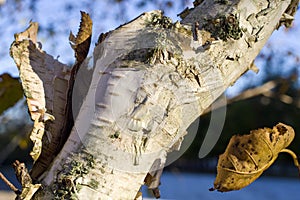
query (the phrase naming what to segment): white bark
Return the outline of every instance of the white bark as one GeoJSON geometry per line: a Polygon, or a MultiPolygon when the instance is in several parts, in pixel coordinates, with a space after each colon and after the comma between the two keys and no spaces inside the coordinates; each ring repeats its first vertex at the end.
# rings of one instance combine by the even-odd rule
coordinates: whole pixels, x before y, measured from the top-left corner
{"type": "Polygon", "coordinates": [[[283,14],[292,1],[271,0],[260,1],[232,0],[225,4],[214,1],[204,1],[179,23],[172,23],[158,11],[149,12],[109,33],[105,39],[94,49],[94,72],[87,96],[82,106],[70,136],[64,147],[51,166],[40,179],[46,189],[35,197],[47,196],[51,197],[66,194],[83,199],[134,199],[144,181],[145,176],[149,171],[159,169],[163,166],[167,153],[172,151],[179,146],[189,126],[208,106],[243,74],[250,68],[251,64],[271,34],[276,28],[283,14]],[[232,28],[230,33],[226,32],[218,38],[213,38],[213,34],[218,35],[221,30],[213,27],[222,20],[232,28]]]}

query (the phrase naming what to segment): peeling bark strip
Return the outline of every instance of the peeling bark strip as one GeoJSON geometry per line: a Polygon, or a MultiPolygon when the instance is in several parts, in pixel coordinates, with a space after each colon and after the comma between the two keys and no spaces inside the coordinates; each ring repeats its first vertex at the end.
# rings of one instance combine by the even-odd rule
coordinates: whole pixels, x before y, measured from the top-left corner
{"type": "Polygon", "coordinates": [[[31,154],[35,162],[30,173],[34,180],[38,179],[41,174],[47,169],[64,144],[74,124],[72,109],[72,94],[75,78],[81,64],[87,56],[91,40],[92,27],[92,23],[88,14],[81,12],[82,18],[79,31],[76,37],[70,32],[70,37],[71,45],[75,52],[76,62],[71,69],[55,60],[49,55],[42,51],[38,45],[36,37],[38,28],[38,23],[31,23],[30,27],[25,31],[15,35],[16,39],[11,48],[11,54],[19,68],[22,84],[27,101],[32,120],[34,120],[34,126],[30,137],[34,144],[31,154]],[[54,122],[45,124],[48,119],[54,122]],[[45,130],[47,137],[43,137],[45,130]],[[52,114],[46,113],[46,111],[52,114]]]}
{"type": "MultiPolygon", "coordinates": [[[[62,64],[49,55],[42,51],[40,45],[36,42],[36,38],[38,26],[37,23],[31,23],[30,27],[27,30],[20,34],[16,34],[16,40],[11,46],[10,52],[19,70],[22,85],[32,120],[34,120],[34,125],[31,138],[35,136],[33,154],[32,154],[34,161],[39,164],[35,164],[32,171],[31,175],[33,179],[37,178],[49,165],[55,156],[56,147],[50,145],[58,143],[57,139],[60,135],[60,133],[64,119],[66,100],[66,91],[68,87],[68,82],[70,73],[69,69],[66,65],[62,64]],[[56,116],[54,121],[45,124],[45,113],[47,112],[49,116],[56,116]],[[46,133],[44,136],[44,130],[46,133]]],[[[51,117],[52,121],[54,117],[51,117]]]]}
{"type": "MultiPolygon", "coordinates": [[[[94,68],[92,80],[86,96],[67,142],[41,180],[45,188],[35,195],[36,199],[72,198],[83,199],[133,199],[140,193],[139,189],[144,182],[157,192],[158,181],[156,176],[166,163],[166,155],[174,150],[178,149],[189,125],[221,94],[252,66],[252,62],[277,26],[292,1],[270,0],[261,1],[229,0],[227,1],[195,1],[195,8],[187,13],[182,21],[173,23],[159,11],[145,13],[134,20],[99,38],[99,43],[94,50],[94,68]],[[150,182],[145,178],[148,172],[151,176],[150,182]]],[[[31,66],[29,54],[33,49],[26,50],[25,58],[29,60],[27,66],[31,66]]],[[[12,52],[20,50],[13,44],[12,52]]],[[[85,76],[79,73],[76,77],[85,76]]],[[[65,104],[70,100],[63,99],[65,104]]],[[[75,41],[72,35],[70,41],[75,41]]],[[[44,68],[40,65],[37,69],[44,68]]],[[[50,101],[54,98],[49,97],[50,101]]]]}
{"type": "Polygon", "coordinates": [[[54,120],[54,117],[50,114],[46,113],[46,103],[43,82],[37,73],[35,73],[31,62],[36,62],[29,57],[30,52],[26,49],[29,48],[36,49],[35,45],[37,32],[38,27],[38,23],[31,23],[29,28],[25,31],[21,33],[15,35],[15,41],[12,45],[11,52],[12,57],[15,58],[15,61],[20,72],[20,77],[22,81],[22,85],[27,101],[28,107],[31,117],[34,122],[34,127],[30,136],[30,138],[34,144],[33,148],[30,154],[35,162],[40,155],[42,148],[42,138],[44,134],[45,128],[45,122],[48,120],[54,120]],[[22,54],[27,54],[26,56],[22,56],[22,54]],[[24,40],[28,38],[30,40],[24,40]]]}

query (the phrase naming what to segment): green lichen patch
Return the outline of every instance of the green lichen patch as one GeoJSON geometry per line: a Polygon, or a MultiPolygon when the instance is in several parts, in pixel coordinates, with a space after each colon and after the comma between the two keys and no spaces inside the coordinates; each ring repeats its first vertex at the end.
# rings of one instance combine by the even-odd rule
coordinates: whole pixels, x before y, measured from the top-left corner
{"type": "Polygon", "coordinates": [[[91,188],[96,190],[97,188],[98,190],[99,182],[94,179],[91,179],[89,183],[88,184],[91,188]]]}
{"type": "Polygon", "coordinates": [[[226,41],[229,39],[233,39],[236,40],[240,39],[243,35],[242,29],[239,26],[239,21],[237,16],[232,14],[231,14],[227,16],[221,15],[215,16],[217,17],[213,19],[209,19],[203,24],[202,29],[203,29],[210,32],[212,37],[216,39],[220,39],[226,41]]]}
{"type": "MultiPolygon", "coordinates": [[[[79,153],[75,154],[69,158],[67,162],[64,165],[62,171],[59,172],[56,179],[55,184],[53,184],[52,192],[53,192],[55,199],[78,199],[77,196],[77,192],[80,188],[80,184],[77,184],[76,181],[77,180],[90,172],[90,170],[94,168],[95,166],[95,159],[93,155],[84,150],[83,150],[79,153]]],[[[95,188],[96,182],[92,181],[93,185],[89,187],[95,188]]]]}
{"type": "Polygon", "coordinates": [[[110,135],[110,138],[113,139],[118,139],[120,135],[120,132],[116,131],[118,132],[113,133],[115,134],[110,135]]]}
{"type": "Polygon", "coordinates": [[[132,60],[145,63],[146,62],[148,61],[151,56],[152,58],[153,52],[154,54],[154,49],[152,48],[142,48],[140,49],[135,49],[128,53],[123,59],[124,60],[132,60]]]}
{"type": "MultiPolygon", "coordinates": [[[[166,30],[166,29],[181,33],[190,36],[192,35],[192,30],[179,23],[178,21],[174,23],[172,22],[171,18],[164,16],[156,14],[154,14],[151,19],[151,20],[146,22],[146,26],[153,28],[157,28],[166,30]]],[[[187,15],[188,15],[191,9],[187,8],[181,13],[177,15],[183,18],[187,15]]]]}
{"type": "Polygon", "coordinates": [[[58,184],[57,182],[57,188],[54,190],[53,191],[55,196],[53,197],[56,199],[71,199],[73,200],[78,199],[77,194],[76,188],[73,179],[73,177],[69,176],[64,176],[58,184]]]}
{"type": "Polygon", "coordinates": [[[147,26],[151,26],[165,28],[170,29],[173,25],[171,18],[157,14],[153,14],[153,15],[150,21],[147,22],[147,26]]]}
{"type": "MultiPolygon", "coordinates": [[[[181,57],[183,51],[190,48],[190,44],[193,36],[192,26],[184,25],[179,22],[172,23],[171,19],[162,15],[161,13],[152,13],[150,17],[145,20],[146,28],[138,33],[138,34],[135,38],[134,45],[131,50],[129,50],[127,54],[117,59],[119,61],[114,63],[114,67],[126,67],[133,67],[138,68],[140,65],[144,69],[152,66],[158,63],[165,64],[170,63],[176,65],[177,61],[177,57],[181,57]]],[[[109,137],[114,138],[114,136],[112,135],[109,137]]]]}
{"type": "Polygon", "coordinates": [[[151,66],[157,63],[161,63],[165,64],[174,60],[173,58],[182,54],[182,46],[188,45],[190,41],[188,37],[183,33],[178,31],[183,31],[182,28],[175,31],[167,29],[156,29],[155,31],[147,30],[139,35],[138,37],[141,41],[138,41],[136,46],[127,54],[120,59],[122,61],[117,63],[118,67],[125,66],[130,67],[130,61],[135,61],[132,63],[140,63],[147,64],[144,66],[151,66]]]}

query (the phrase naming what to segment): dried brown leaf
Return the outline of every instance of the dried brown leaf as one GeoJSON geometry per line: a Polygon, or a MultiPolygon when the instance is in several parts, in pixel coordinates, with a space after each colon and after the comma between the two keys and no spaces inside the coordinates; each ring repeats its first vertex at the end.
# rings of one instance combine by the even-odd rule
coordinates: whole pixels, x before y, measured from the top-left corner
{"type": "Polygon", "coordinates": [[[69,40],[72,48],[74,49],[77,62],[82,63],[87,56],[89,49],[91,41],[92,31],[92,21],[89,15],[90,14],[84,13],[86,12],[81,11],[81,20],[79,30],[75,38],[71,31],[70,33],[69,40]]]}
{"type": "Polygon", "coordinates": [[[217,169],[217,176],[214,183],[214,189],[223,192],[234,190],[238,190],[250,184],[254,181],[275,161],[278,156],[278,154],[290,144],[294,138],[295,134],[293,128],[282,123],[279,123],[271,129],[269,128],[265,128],[252,131],[247,135],[236,135],[232,137],[224,153],[219,158],[217,169]]]}
{"type": "Polygon", "coordinates": [[[38,42],[37,41],[38,24],[39,23],[34,22],[30,22],[30,24],[28,28],[24,31],[20,33],[14,35],[16,43],[17,42],[19,42],[23,40],[27,40],[29,39],[34,43],[38,42]]]}

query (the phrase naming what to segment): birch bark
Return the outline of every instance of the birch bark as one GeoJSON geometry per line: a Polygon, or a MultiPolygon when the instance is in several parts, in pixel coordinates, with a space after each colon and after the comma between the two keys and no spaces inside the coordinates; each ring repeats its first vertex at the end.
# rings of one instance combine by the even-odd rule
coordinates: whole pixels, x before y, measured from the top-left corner
{"type": "MultiPolygon", "coordinates": [[[[258,1],[252,0],[231,0],[227,1],[194,1],[196,7],[181,14],[183,21],[174,23],[159,11],[146,12],[132,21],[104,35],[95,48],[93,59],[94,63],[93,72],[87,94],[80,109],[70,136],[61,151],[52,164],[39,179],[44,186],[44,190],[40,190],[35,196],[36,199],[53,198],[103,199],[134,199],[137,195],[141,186],[144,182],[147,173],[153,174],[165,165],[167,154],[179,148],[187,129],[191,123],[246,71],[252,68],[253,61],[272,33],[282,23],[289,23],[294,12],[295,1],[267,0],[258,1]]],[[[76,96],[73,95],[73,101],[77,101],[76,96]]],[[[86,76],[80,73],[76,76],[86,76]]],[[[80,82],[74,85],[80,86],[80,82]]]]}

